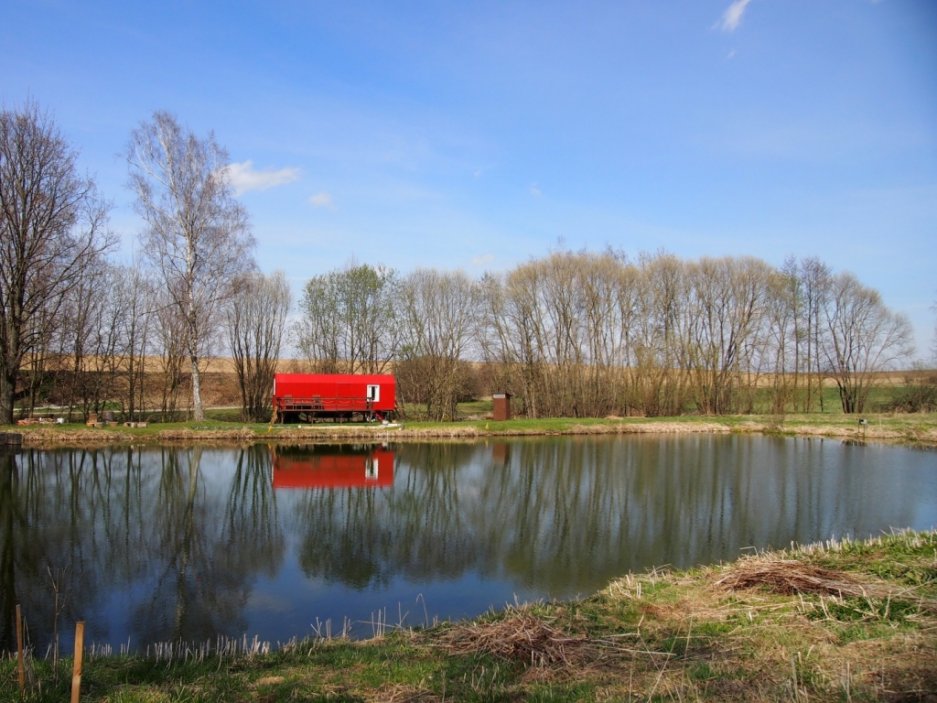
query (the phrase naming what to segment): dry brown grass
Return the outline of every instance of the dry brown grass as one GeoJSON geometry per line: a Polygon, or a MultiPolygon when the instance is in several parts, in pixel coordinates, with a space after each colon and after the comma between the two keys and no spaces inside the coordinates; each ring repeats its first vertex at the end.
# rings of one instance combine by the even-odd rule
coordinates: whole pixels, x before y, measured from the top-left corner
{"type": "Polygon", "coordinates": [[[752,558],[743,560],[729,570],[727,574],[716,581],[716,585],[731,590],[758,588],[764,588],[773,593],[785,595],[805,594],[847,596],[862,596],[869,595],[871,590],[876,590],[872,585],[858,583],[855,578],[843,573],[803,563],[797,560],[752,558]]]}
{"type": "Polygon", "coordinates": [[[695,434],[699,433],[714,434],[724,434],[732,431],[731,427],[723,423],[697,421],[689,422],[678,422],[647,420],[632,422],[625,418],[606,417],[612,424],[573,424],[567,432],[571,434],[588,435],[611,434],[695,434]]]}
{"type": "Polygon", "coordinates": [[[585,635],[568,633],[558,626],[555,619],[548,619],[524,607],[511,610],[505,618],[489,621],[454,624],[437,639],[437,643],[453,653],[487,654],[502,660],[537,667],[559,664],[568,666],[595,657],[595,646],[585,635]]]}
{"type": "MultiPolygon", "coordinates": [[[[677,656],[647,668],[639,658],[620,668],[628,677],[628,690],[618,689],[619,696],[641,691],[637,699],[747,701],[937,701],[937,603],[932,599],[933,583],[926,575],[937,567],[937,556],[924,556],[912,570],[923,575],[921,585],[911,585],[880,577],[879,573],[904,573],[905,566],[893,571],[886,556],[840,556],[856,552],[855,542],[805,546],[791,552],[754,555],[728,565],[709,567],[687,574],[630,575],[612,582],[600,595],[637,619],[641,646],[660,649],[665,641],[677,656]],[[866,558],[878,561],[866,570],[866,558]]],[[[933,537],[908,535],[869,541],[870,547],[902,540],[908,548],[921,549],[923,539],[933,545],[933,537]]]]}

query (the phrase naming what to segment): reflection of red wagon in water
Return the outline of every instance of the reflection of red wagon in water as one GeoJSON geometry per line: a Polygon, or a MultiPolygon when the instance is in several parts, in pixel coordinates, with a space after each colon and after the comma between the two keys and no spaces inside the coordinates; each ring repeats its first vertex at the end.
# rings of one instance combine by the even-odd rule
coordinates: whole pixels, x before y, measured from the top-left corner
{"type": "Polygon", "coordinates": [[[276,421],[283,423],[305,421],[311,422],[321,419],[344,421],[357,418],[363,420],[386,420],[396,411],[396,378],[391,375],[317,374],[275,374],[272,402],[276,421]]]}
{"type": "Polygon", "coordinates": [[[393,483],[395,454],[393,450],[373,448],[363,449],[327,447],[273,447],[273,488],[325,488],[390,487],[393,483]]]}

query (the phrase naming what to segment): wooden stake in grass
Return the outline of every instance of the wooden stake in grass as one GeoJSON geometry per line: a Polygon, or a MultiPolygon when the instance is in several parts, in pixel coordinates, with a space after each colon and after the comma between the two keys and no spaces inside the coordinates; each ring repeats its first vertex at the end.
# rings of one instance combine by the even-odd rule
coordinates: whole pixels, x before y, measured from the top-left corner
{"type": "Polygon", "coordinates": [[[74,649],[74,657],[71,696],[71,703],[79,703],[83,656],[84,621],[78,621],[76,625],[74,649]]]}
{"type": "Polygon", "coordinates": [[[15,623],[17,643],[18,678],[19,688],[21,696],[25,693],[25,671],[23,625],[22,620],[21,605],[17,604],[15,608],[15,623]]]}

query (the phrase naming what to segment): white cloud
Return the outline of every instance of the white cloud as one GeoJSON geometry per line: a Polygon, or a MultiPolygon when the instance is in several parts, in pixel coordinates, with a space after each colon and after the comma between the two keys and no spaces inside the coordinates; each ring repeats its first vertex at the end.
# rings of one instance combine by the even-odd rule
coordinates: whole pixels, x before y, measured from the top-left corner
{"type": "Polygon", "coordinates": [[[492,254],[488,253],[489,254],[483,254],[472,257],[470,262],[473,267],[485,267],[494,262],[496,257],[492,254]]]}
{"type": "Polygon", "coordinates": [[[729,7],[725,11],[718,25],[723,31],[732,32],[738,28],[741,22],[746,9],[749,4],[750,0],[733,0],[729,7]]]}
{"type": "Polygon", "coordinates": [[[529,191],[530,195],[534,197],[541,197],[543,193],[540,187],[537,183],[530,184],[529,191]]]}
{"type": "Polygon", "coordinates": [[[248,160],[240,163],[232,163],[225,167],[226,174],[237,195],[241,195],[250,191],[264,190],[296,181],[300,176],[300,169],[291,167],[275,170],[267,170],[259,171],[254,169],[252,161],[248,160]]]}
{"type": "Polygon", "coordinates": [[[334,202],[333,196],[329,193],[325,192],[320,192],[311,196],[308,201],[316,208],[329,208],[333,206],[334,202]]]}

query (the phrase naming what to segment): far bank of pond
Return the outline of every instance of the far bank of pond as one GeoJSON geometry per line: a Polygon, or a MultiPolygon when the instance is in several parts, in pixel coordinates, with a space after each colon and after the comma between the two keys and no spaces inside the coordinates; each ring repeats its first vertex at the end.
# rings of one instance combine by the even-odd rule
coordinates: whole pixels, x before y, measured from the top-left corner
{"type": "Polygon", "coordinates": [[[152,424],[142,427],[128,427],[118,423],[96,427],[48,424],[8,427],[7,431],[21,435],[23,446],[36,447],[187,443],[220,444],[262,442],[302,443],[306,442],[468,440],[500,437],[603,434],[618,435],[643,434],[760,434],[811,437],[827,437],[860,441],[937,445],[937,413],[852,415],[816,414],[774,416],[685,416],[670,418],[581,418],[517,419],[499,422],[487,419],[465,420],[447,423],[405,422],[386,424],[336,424],[274,425],[214,421],[152,424]]]}

